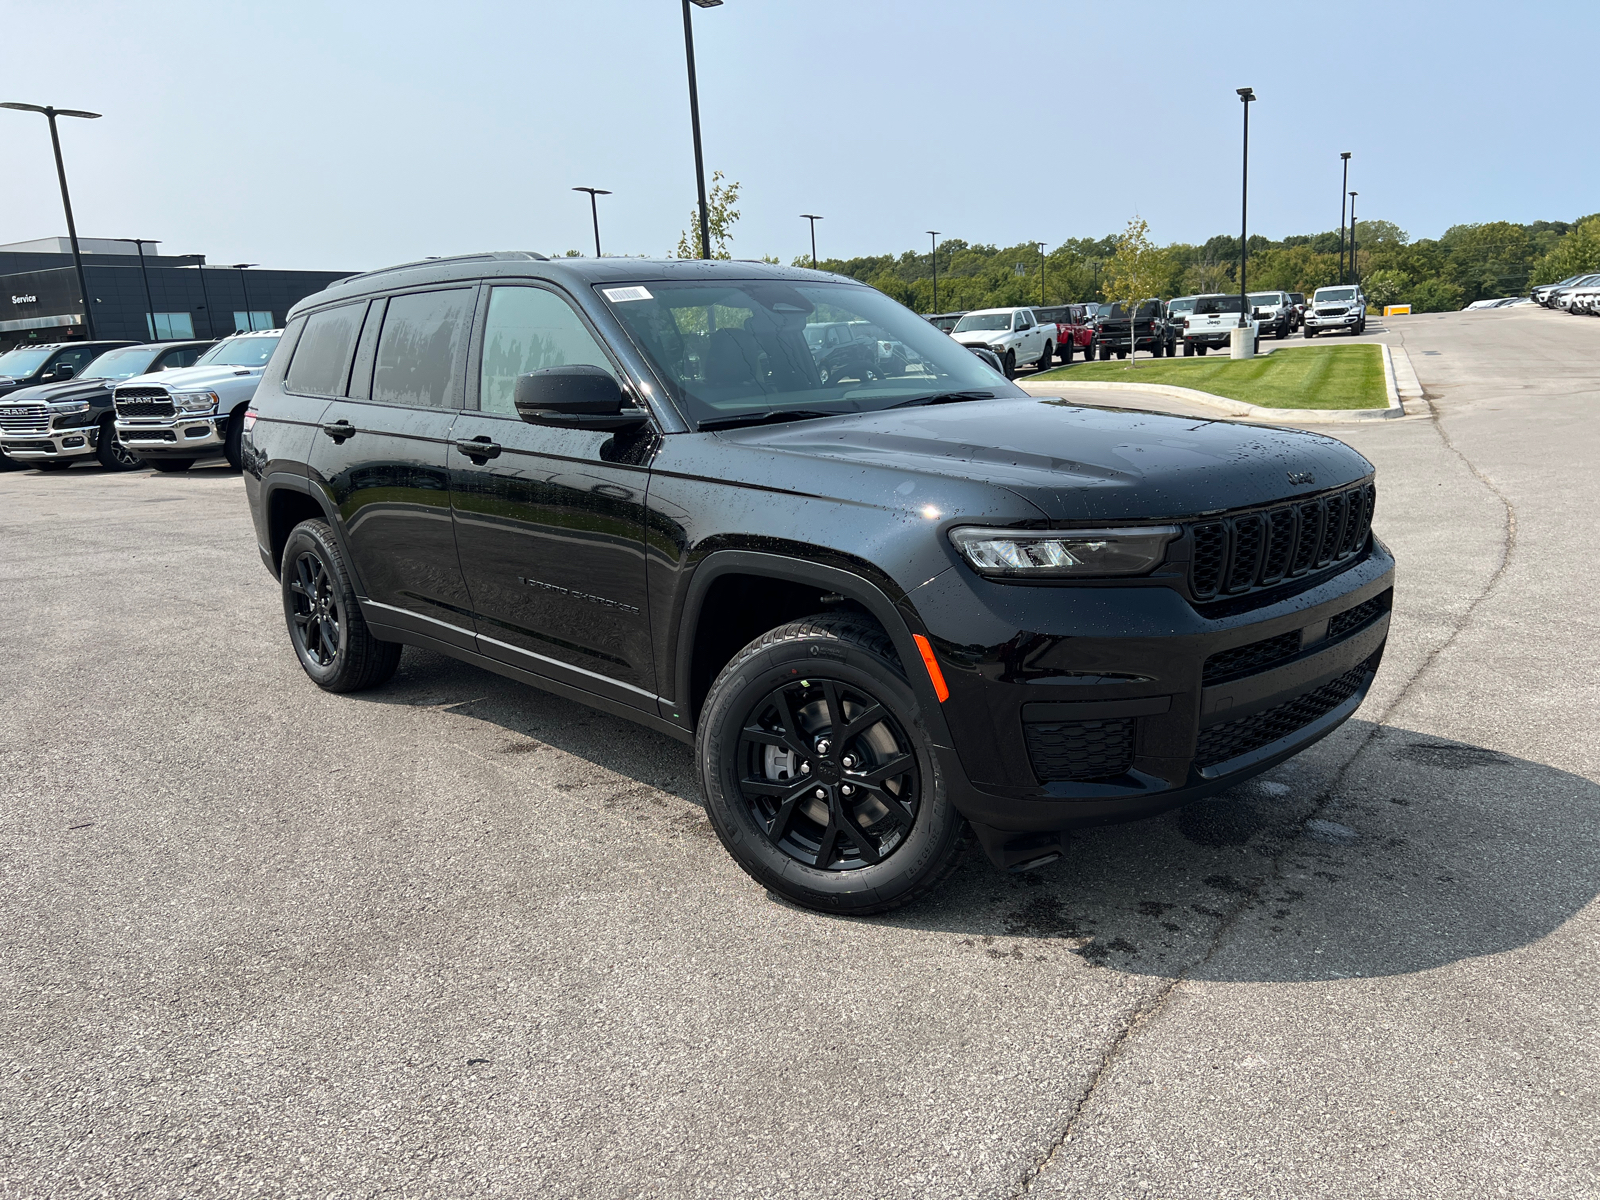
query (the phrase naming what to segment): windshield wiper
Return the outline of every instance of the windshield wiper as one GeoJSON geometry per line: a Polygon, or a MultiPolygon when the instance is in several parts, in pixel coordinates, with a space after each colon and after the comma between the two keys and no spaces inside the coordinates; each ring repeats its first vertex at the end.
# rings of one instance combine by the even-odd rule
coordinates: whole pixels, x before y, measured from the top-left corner
{"type": "Polygon", "coordinates": [[[896,408],[989,399],[996,398],[992,391],[967,390],[937,393],[925,396],[916,397],[888,406],[890,408],[896,408]]]}
{"type": "Polygon", "coordinates": [[[845,415],[850,413],[797,409],[778,409],[757,413],[750,413],[712,418],[697,422],[698,431],[744,425],[752,425],[845,415]]]}

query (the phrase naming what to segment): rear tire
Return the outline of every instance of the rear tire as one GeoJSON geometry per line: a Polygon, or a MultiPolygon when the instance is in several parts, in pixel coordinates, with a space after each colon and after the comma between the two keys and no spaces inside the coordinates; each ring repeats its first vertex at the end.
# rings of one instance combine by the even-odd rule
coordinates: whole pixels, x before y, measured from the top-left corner
{"type": "Polygon", "coordinates": [[[1099,361],[1108,361],[1111,356],[1110,348],[1102,344],[1099,347],[1098,355],[1099,361]]]}
{"type": "Polygon", "coordinates": [[[702,710],[696,746],[697,768],[712,826],[734,860],[762,886],[793,903],[822,911],[859,915],[881,912],[915,901],[935,889],[960,864],[966,825],[951,803],[914,693],[887,634],[876,624],[852,614],[824,614],[801,619],[768,632],[746,646],[719,672],[702,710]],[[854,726],[873,707],[882,714],[864,727],[854,726]]]}
{"type": "Polygon", "coordinates": [[[165,458],[152,458],[143,460],[144,464],[159,472],[166,473],[179,473],[187,471],[194,465],[195,459],[165,458]]]}
{"type": "Polygon", "coordinates": [[[388,681],[398,668],[403,645],[379,640],[371,634],[360,611],[349,574],[330,526],[321,521],[307,520],[294,527],[285,543],[280,570],[282,597],[291,642],[306,674],[323,690],[340,693],[359,691],[388,681]]]}
{"type": "Polygon", "coordinates": [[[1208,346],[1204,343],[1196,345],[1195,350],[1196,353],[1201,356],[1205,356],[1208,351],[1208,346]]]}
{"type": "Polygon", "coordinates": [[[1116,352],[1116,357],[1120,360],[1126,360],[1128,352],[1124,350],[1120,350],[1116,352]]]}
{"type": "Polygon", "coordinates": [[[229,415],[225,435],[224,454],[230,468],[236,471],[242,470],[242,440],[245,406],[241,406],[229,415]]]}
{"type": "Polygon", "coordinates": [[[1015,378],[1016,370],[1016,359],[1015,352],[1011,350],[1007,350],[1002,358],[1003,373],[1008,380],[1015,378]]]}
{"type": "Polygon", "coordinates": [[[1054,348],[1052,344],[1047,341],[1043,352],[1036,365],[1036,369],[1040,371],[1048,370],[1052,364],[1054,353],[1054,348]]]}
{"type": "Polygon", "coordinates": [[[101,424],[97,442],[96,457],[101,466],[108,471],[123,471],[137,469],[141,464],[137,456],[121,443],[114,426],[114,419],[108,416],[101,424]]]}
{"type": "Polygon", "coordinates": [[[1195,349],[1194,345],[1186,340],[1183,347],[1183,356],[1188,357],[1192,357],[1195,353],[1195,349]]]}

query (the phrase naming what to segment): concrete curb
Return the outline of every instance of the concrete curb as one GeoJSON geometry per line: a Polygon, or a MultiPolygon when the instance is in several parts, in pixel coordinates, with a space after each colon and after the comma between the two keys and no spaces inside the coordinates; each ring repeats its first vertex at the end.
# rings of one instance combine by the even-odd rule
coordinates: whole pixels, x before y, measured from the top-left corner
{"type": "MultiPolygon", "coordinates": [[[[1387,407],[1382,409],[1342,410],[1321,410],[1263,407],[1197,390],[1173,385],[1112,382],[1043,381],[1017,380],[1018,385],[1031,394],[1065,397],[1076,391],[1097,389],[1163,395],[1211,407],[1228,416],[1254,420],[1308,424],[1347,423],[1400,418],[1406,416],[1403,400],[1421,401],[1423,393],[1409,358],[1404,350],[1394,351],[1386,344],[1380,344],[1384,366],[1387,407]]],[[[1267,353],[1310,347],[1281,346],[1271,348],[1267,353]]]]}

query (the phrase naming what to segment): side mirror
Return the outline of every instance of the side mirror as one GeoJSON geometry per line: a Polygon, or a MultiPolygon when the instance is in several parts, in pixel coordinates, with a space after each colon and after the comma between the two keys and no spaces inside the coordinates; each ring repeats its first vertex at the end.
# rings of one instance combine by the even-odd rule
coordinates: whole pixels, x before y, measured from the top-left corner
{"type": "Polygon", "coordinates": [[[542,369],[516,377],[513,399],[517,412],[528,423],[552,427],[602,431],[633,428],[645,423],[645,413],[638,409],[624,410],[621,386],[609,372],[598,366],[575,364],[542,369]]]}
{"type": "Polygon", "coordinates": [[[58,381],[70,379],[75,375],[75,368],[68,364],[59,364],[54,369],[54,378],[58,381]]]}

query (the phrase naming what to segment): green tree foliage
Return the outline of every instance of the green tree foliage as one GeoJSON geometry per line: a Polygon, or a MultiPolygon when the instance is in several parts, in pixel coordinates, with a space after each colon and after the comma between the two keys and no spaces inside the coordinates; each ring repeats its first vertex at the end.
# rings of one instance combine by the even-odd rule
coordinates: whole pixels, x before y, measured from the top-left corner
{"type": "MultiPolygon", "coordinates": [[[[740,218],[740,213],[736,206],[741,186],[740,182],[723,183],[723,172],[715,171],[707,200],[708,228],[711,245],[711,258],[727,260],[732,258],[730,248],[733,226],[740,218]]],[[[691,212],[689,229],[681,233],[675,257],[682,259],[700,258],[700,215],[698,204],[691,212]]]]}
{"type": "MultiPolygon", "coordinates": [[[[1143,218],[1135,217],[1128,224],[1122,235],[1118,238],[1115,252],[1105,268],[1101,291],[1108,302],[1124,302],[1130,315],[1136,315],[1139,301],[1156,296],[1170,283],[1171,273],[1168,254],[1152,244],[1148,236],[1148,224],[1143,218]]],[[[1137,364],[1136,341],[1132,346],[1132,360],[1137,364]]]]}
{"type": "MultiPolygon", "coordinates": [[[[1415,241],[1390,221],[1362,218],[1357,224],[1357,272],[1373,303],[1410,303],[1416,311],[1445,311],[1479,299],[1524,293],[1529,286],[1586,271],[1600,272],[1600,213],[1574,222],[1491,223],[1454,226],[1440,238],[1415,241]]],[[[1002,247],[947,238],[938,247],[938,311],[1035,304],[1040,302],[1039,253],[1031,243],[1002,247]]],[[[1278,290],[1306,293],[1340,282],[1340,234],[1335,230],[1272,239],[1251,235],[1248,283],[1253,291],[1278,290]]],[[[1161,282],[1147,293],[1165,297],[1237,290],[1239,239],[1220,234],[1199,245],[1180,243],[1155,248],[1161,282]]],[[[1044,298],[1049,305],[1107,299],[1108,270],[1127,231],[1114,237],[1068,239],[1044,256],[1044,298]]],[[[925,250],[819,262],[821,269],[860,279],[920,312],[935,312],[930,252],[925,250]]],[[[698,224],[678,249],[693,258],[698,224]]],[[[808,254],[794,262],[808,267],[808,254]]],[[[717,203],[711,205],[714,232],[717,203]]]]}

